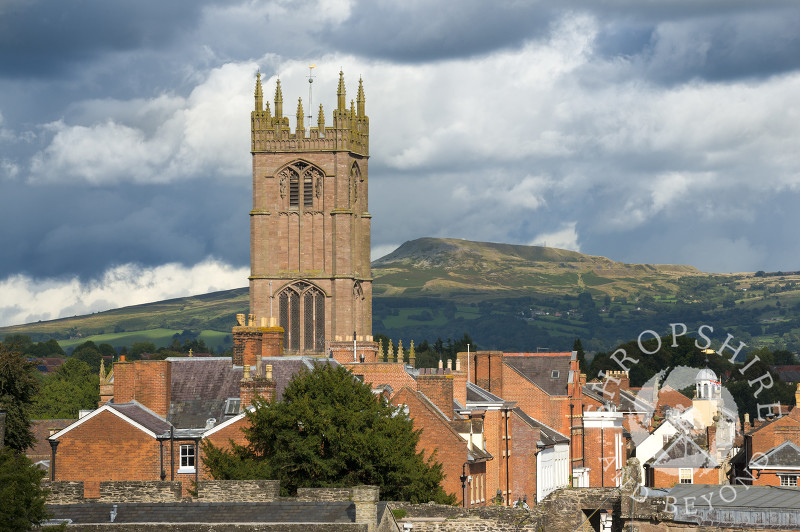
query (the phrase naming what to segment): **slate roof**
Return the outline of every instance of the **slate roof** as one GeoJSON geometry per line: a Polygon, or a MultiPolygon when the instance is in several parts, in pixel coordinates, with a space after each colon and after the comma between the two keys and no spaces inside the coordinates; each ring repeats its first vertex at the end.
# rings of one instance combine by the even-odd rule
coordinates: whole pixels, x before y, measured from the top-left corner
{"type": "Polygon", "coordinates": [[[569,443],[569,438],[543,423],[529,416],[521,408],[517,407],[512,411],[519,416],[525,423],[534,428],[538,428],[540,432],[540,440],[547,446],[559,444],[569,443]]]}
{"type": "Polygon", "coordinates": [[[570,374],[570,363],[573,353],[506,353],[503,358],[504,363],[524,377],[541,388],[550,395],[567,395],[567,390],[570,374]],[[558,377],[553,378],[553,369],[558,371],[558,377]]]}
{"type": "Polygon", "coordinates": [[[471,382],[467,382],[467,402],[481,403],[494,402],[504,403],[505,401],[501,398],[482,388],[471,382]]]}
{"type": "Polygon", "coordinates": [[[136,401],[132,401],[127,403],[107,403],[108,407],[124,415],[157,435],[170,431],[171,424],[146,407],[136,401]]]}
{"type": "MultiPolygon", "coordinates": [[[[277,501],[273,502],[239,503],[118,503],[114,523],[310,523],[355,523],[355,505],[351,502],[317,502],[277,501]]],[[[48,510],[53,514],[53,519],[70,519],[76,524],[110,523],[110,514],[115,504],[109,503],[82,503],[66,505],[47,505],[48,510]]]]}
{"type": "MultiPolygon", "coordinates": [[[[174,357],[166,359],[171,363],[171,402],[167,420],[179,429],[195,429],[205,427],[207,419],[214,418],[217,425],[234,416],[225,414],[226,401],[230,398],[238,399],[240,395],[239,384],[243,376],[243,367],[231,365],[231,359],[227,357],[208,357],[204,358],[186,357],[174,357]]],[[[262,373],[266,364],[271,364],[273,377],[276,385],[276,400],[282,399],[283,393],[291,378],[304,368],[310,370],[318,363],[339,365],[335,360],[294,356],[262,358],[262,373]]]]}
{"type": "Polygon", "coordinates": [[[25,455],[34,462],[51,459],[51,447],[48,440],[51,430],[61,430],[78,420],[75,419],[47,419],[45,420],[31,420],[31,431],[36,439],[36,443],[25,451],[25,455]]]}
{"type": "Polygon", "coordinates": [[[783,381],[789,383],[795,383],[800,382],[800,365],[779,365],[777,366],[773,366],[773,370],[775,370],[783,381]]]}
{"type": "Polygon", "coordinates": [[[693,441],[685,434],[681,434],[677,439],[648,462],[655,468],[715,468],[719,466],[715,459],[693,441]]]}
{"type": "Polygon", "coordinates": [[[793,441],[786,441],[775,447],[751,462],[749,467],[759,469],[763,468],[768,469],[776,469],[790,467],[800,467],[800,448],[793,441]]]}
{"type": "MultiPolygon", "coordinates": [[[[709,502],[711,507],[722,508],[791,509],[795,510],[800,509],[800,488],[769,486],[726,485],[725,490],[721,490],[720,486],[696,484],[676,484],[669,492],[670,496],[675,497],[677,501],[683,501],[691,497],[697,497],[691,504],[697,508],[709,508],[709,502]],[[735,497],[731,491],[735,491],[735,497]]],[[[685,504],[677,504],[676,507],[685,507],[685,504]]]]}
{"type": "Polygon", "coordinates": [[[171,402],[167,419],[178,429],[205,427],[207,419],[214,418],[219,423],[227,419],[224,413],[225,403],[228,398],[236,398],[240,397],[239,384],[243,375],[243,367],[232,367],[230,358],[224,357],[200,358],[167,358],[171,364],[171,402]]]}

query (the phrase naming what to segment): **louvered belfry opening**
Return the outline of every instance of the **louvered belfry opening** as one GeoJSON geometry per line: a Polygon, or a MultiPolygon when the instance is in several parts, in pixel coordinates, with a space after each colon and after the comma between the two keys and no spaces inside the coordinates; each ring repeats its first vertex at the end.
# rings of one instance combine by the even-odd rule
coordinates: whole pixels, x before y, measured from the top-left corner
{"type": "Polygon", "coordinates": [[[319,288],[307,282],[299,281],[288,286],[281,291],[278,296],[280,325],[285,331],[284,341],[286,350],[291,354],[312,353],[323,353],[325,348],[325,296],[319,288]]]}

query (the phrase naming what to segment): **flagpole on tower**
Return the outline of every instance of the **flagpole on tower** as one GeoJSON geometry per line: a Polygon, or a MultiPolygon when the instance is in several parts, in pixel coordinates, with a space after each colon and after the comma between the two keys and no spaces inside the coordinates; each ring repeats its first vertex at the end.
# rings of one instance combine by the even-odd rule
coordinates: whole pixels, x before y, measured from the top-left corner
{"type": "MultiPolygon", "coordinates": [[[[308,79],[309,87],[308,112],[311,113],[313,108],[312,101],[312,91],[313,81],[314,77],[312,73],[313,69],[317,67],[314,63],[308,66],[309,72],[308,79]]],[[[313,117],[312,114],[307,115],[308,121],[308,128],[312,127],[312,121],[313,117]]]]}

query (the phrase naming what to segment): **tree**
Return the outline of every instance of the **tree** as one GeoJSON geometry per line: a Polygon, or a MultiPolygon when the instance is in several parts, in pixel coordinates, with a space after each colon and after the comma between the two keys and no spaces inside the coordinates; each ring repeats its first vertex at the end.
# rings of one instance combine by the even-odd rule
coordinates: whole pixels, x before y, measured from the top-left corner
{"type": "Polygon", "coordinates": [[[90,368],[88,364],[73,357],[69,359],[55,371],[44,378],[40,391],[34,398],[30,414],[36,419],[70,419],[77,418],[81,409],[96,409],[99,401],[99,375],[90,368]]]}
{"type": "Polygon", "coordinates": [[[256,409],[246,414],[250,426],[243,429],[249,443],[246,447],[231,442],[231,451],[220,449],[207,441],[203,442],[204,464],[216,479],[241,479],[258,478],[279,479],[284,493],[295,493],[298,487],[339,487],[366,484],[379,485],[383,498],[418,503],[432,501],[454,503],[454,497],[445,494],[440,485],[443,475],[441,465],[416,450],[420,431],[414,430],[412,421],[399,414],[398,409],[381,396],[375,396],[368,387],[341,366],[319,364],[311,371],[303,371],[292,379],[284,392],[282,401],[271,403],[259,398],[254,403],[256,409]]]}
{"type": "Polygon", "coordinates": [[[13,532],[30,530],[48,518],[45,505],[46,493],[42,488],[40,482],[46,472],[36,467],[22,454],[9,449],[0,449],[0,509],[0,532],[13,532]]]}
{"type": "Polygon", "coordinates": [[[102,356],[100,350],[95,346],[93,342],[87,342],[73,350],[72,357],[87,364],[93,372],[99,372],[102,356]]]}
{"type": "Polygon", "coordinates": [[[587,370],[587,364],[585,358],[585,354],[580,338],[576,338],[573,344],[573,351],[577,351],[577,359],[579,363],[579,368],[582,373],[585,373],[587,370]]]}
{"type": "Polygon", "coordinates": [[[38,389],[38,381],[34,364],[25,360],[15,344],[9,345],[0,342],[0,409],[7,412],[5,443],[11,449],[22,452],[36,441],[30,430],[29,406],[38,389]]]}

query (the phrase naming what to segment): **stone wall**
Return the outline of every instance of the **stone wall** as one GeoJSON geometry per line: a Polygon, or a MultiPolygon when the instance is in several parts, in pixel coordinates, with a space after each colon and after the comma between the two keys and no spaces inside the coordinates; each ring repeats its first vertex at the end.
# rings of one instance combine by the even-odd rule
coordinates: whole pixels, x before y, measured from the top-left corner
{"type": "Polygon", "coordinates": [[[68,504],[84,502],[83,493],[84,495],[84,483],[81,481],[58,481],[52,482],[44,479],[41,483],[42,488],[46,489],[48,493],[46,500],[46,504],[68,504]]]}
{"type": "Polygon", "coordinates": [[[173,502],[181,500],[182,485],[180,481],[108,481],[100,483],[100,496],[97,502],[124,502],[128,503],[143,502],[173,502]]]}
{"type": "Polygon", "coordinates": [[[75,525],[68,525],[66,529],[84,532],[201,532],[349,532],[367,532],[367,524],[343,523],[329,523],[324,524],[316,523],[289,524],[281,523],[233,523],[229,524],[209,523],[190,523],[176,524],[154,523],[152,524],[101,524],[91,525],[87,524],[75,525]]]}
{"type": "Polygon", "coordinates": [[[403,510],[408,514],[404,517],[397,520],[401,527],[406,523],[412,523],[414,531],[481,532],[521,531],[528,532],[540,532],[544,530],[550,532],[551,528],[545,528],[543,515],[538,506],[528,510],[499,506],[478,507],[466,508],[452,506],[432,504],[422,504],[416,505],[403,502],[391,502],[390,506],[392,510],[403,510]]]}
{"type": "Polygon", "coordinates": [[[248,480],[230,481],[225,480],[221,481],[200,481],[198,488],[198,502],[270,502],[278,499],[280,486],[278,480],[248,480]]]}
{"type": "Polygon", "coordinates": [[[298,488],[296,498],[292,499],[302,502],[322,502],[345,501],[352,500],[352,492],[351,488],[298,488]]]}
{"type": "MultiPolygon", "coordinates": [[[[52,482],[44,480],[41,487],[48,489],[47,504],[58,505],[92,502],[124,503],[133,502],[173,502],[181,500],[181,481],[108,481],[100,483],[100,499],[84,499],[84,483],[80,481],[60,481],[52,482]]],[[[199,481],[197,502],[270,502],[278,499],[279,491],[279,481],[271,480],[227,480],[223,481],[199,481]]],[[[351,499],[351,491],[346,489],[340,498],[320,499],[307,498],[302,500],[318,500],[345,501],[351,499]]]]}

